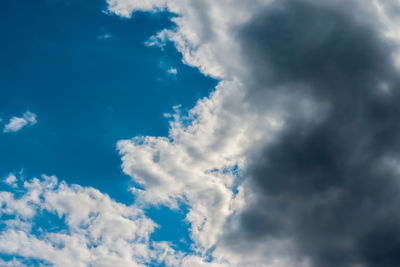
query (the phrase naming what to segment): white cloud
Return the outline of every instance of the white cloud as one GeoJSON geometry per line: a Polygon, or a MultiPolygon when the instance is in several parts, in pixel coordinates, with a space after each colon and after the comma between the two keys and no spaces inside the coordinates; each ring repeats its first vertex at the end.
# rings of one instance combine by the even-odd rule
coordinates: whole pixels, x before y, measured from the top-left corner
{"type": "Polygon", "coordinates": [[[8,132],[16,132],[22,129],[23,127],[36,124],[37,122],[37,115],[29,111],[27,111],[21,116],[23,117],[12,117],[8,123],[4,126],[3,132],[7,133],[8,132]]]}
{"type": "MultiPolygon", "coordinates": [[[[180,201],[187,203],[191,207],[186,218],[191,223],[191,237],[195,243],[194,248],[201,253],[213,252],[215,264],[223,262],[229,266],[252,266],[268,260],[259,261],[264,252],[254,255],[253,260],[244,261],[243,256],[219,244],[229,218],[245,205],[244,191],[239,183],[237,170],[244,168],[250,152],[257,153],[260,140],[265,144],[283,127],[285,112],[278,112],[279,104],[264,110],[256,109],[245,99],[248,97],[241,78],[246,75],[235,38],[237,26],[249,20],[256,10],[263,8],[271,1],[254,1],[250,4],[242,1],[211,1],[193,2],[176,0],[152,2],[158,8],[166,7],[169,11],[179,14],[173,20],[178,26],[173,30],[163,30],[150,40],[147,44],[160,45],[171,39],[182,54],[185,63],[199,68],[204,74],[216,77],[222,80],[210,96],[199,101],[186,117],[177,110],[174,116],[168,137],[146,137],[120,141],[118,146],[123,162],[123,170],[143,186],[144,190],[134,189],[138,202],[154,205],[163,204],[175,208],[180,201]]],[[[136,1],[109,0],[110,10],[125,17],[135,10],[147,10],[149,6],[145,6],[136,1]]],[[[275,260],[271,255],[270,263],[275,260]]],[[[281,266],[277,263],[269,266],[281,266]]]]}
{"type": "Polygon", "coordinates": [[[178,71],[176,68],[172,68],[172,67],[168,69],[167,72],[168,74],[173,75],[177,75],[178,71]]]}
{"type": "MultiPolygon", "coordinates": [[[[8,217],[2,217],[2,222],[5,226],[0,231],[0,253],[30,259],[40,260],[55,266],[146,266],[151,262],[164,263],[168,266],[186,266],[182,263],[190,260],[182,253],[176,252],[167,242],[154,242],[150,240],[150,235],[154,230],[156,225],[153,221],[146,217],[141,209],[135,206],[127,206],[116,202],[95,189],[76,185],[69,186],[64,182],[58,182],[57,177],[44,175],[41,179],[35,178],[24,183],[23,187],[15,189],[18,194],[10,192],[0,192],[0,216],[7,213],[8,217]],[[42,229],[35,222],[36,217],[41,215],[44,210],[52,215],[46,215],[49,220],[53,216],[58,216],[65,224],[65,228],[56,229],[42,229]]],[[[200,257],[191,255],[190,257],[202,262],[200,257]]]]}
{"type": "Polygon", "coordinates": [[[258,10],[264,7],[266,3],[271,2],[271,0],[262,0],[252,1],[251,3],[238,0],[206,1],[164,0],[146,1],[124,0],[108,0],[109,7],[109,11],[124,17],[128,17],[135,11],[154,11],[165,9],[180,16],[171,19],[177,26],[174,30],[165,29],[149,40],[148,45],[162,45],[165,41],[169,40],[175,43],[176,48],[182,53],[184,62],[188,64],[199,68],[204,74],[219,78],[230,78],[242,68],[239,59],[239,47],[234,40],[237,28],[237,26],[247,21],[258,10]]]}
{"type": "Polygon", "coordinates": [[[7,261],[3,261],[5,260],[0,259],[0,266],[6,267],[10,266],[11,267],[26,267],[27,265],[18,260],[14,258],[14,259],[7,261]]]}
{"type": "Polygon", "coordinates": [[[4,180],[5,183],[13,187],[17,187],[17,177],[12,173],[10,173],[4,180]]]}
{"type": "Polygon", "coordinates": [[[235,83],[221,83],[211,97],[202,100],[192,109],[187,117],[182,117],[177,109],[175,116],[175,120],[171,122],[171,130],[168,138],[160,137],[149,137],[120,141],[117,146],[122,155],[124,172],[130,175],[138,182],[144,186],[145,190],[134,189],[134,193],[138,196],[138,201],[154,205],[164,204],[176,209],[178,201],[186,202],[191,208],[187,218],[192,226],[191,232],[197,246],[207,250],[214,246],[221,234],[226,220],[240,204],[240,198],[234,194],[235,188],[235,170],[236,166],[242,167],[245,163],[246,151],[260,138],[267,138],[260,133],[269,133],[272,137],[274,132],[280,129],[280,122],[273,116],[261,117],[251,111],[251,106],[241,105],[243,101],[243,96],[239,88],[235,88],[235,83]],[[236,127],[242,121],[249,122],[243,127],[236,127]],[[256,127],[255,121],[261,122],[262,127],[256,127]],[[248,140],[251,133],[255,139],[248,140]],[[190,126],[185,126],[187,121],[191,121],[190,126]]]}

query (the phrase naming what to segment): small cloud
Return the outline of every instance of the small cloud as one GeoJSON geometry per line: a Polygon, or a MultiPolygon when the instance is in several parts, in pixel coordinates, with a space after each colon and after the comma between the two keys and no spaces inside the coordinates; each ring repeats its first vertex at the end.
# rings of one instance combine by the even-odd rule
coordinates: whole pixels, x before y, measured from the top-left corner
{"type": "Polygon", "coordinates": [[[104,33],[103,33],[97,37],[97,40],[104,40],[108,39],[112,37],[112,35],[106,32],[104,33]]]}
{"type": "Polygon", "coordinates": [[[17,177],[12,173],[10,173],[4,180],[4,182],[10,186],[15,187],[13,188],[17,187],[17,177]]]}
{"type": "Polygon", "coordinates": [[[168,74],[173,75],[177,75],[178,72],[176,68],[172,68],[172,67],[168,69],[167,72],[168,74]]]}
{"type": "Polygon", "coordinates": [[[168,35],[167,31],[162,31],[155,35],[150,37],[145,43],[146,46],[150,47],[155,46],[161,48],[162,51],[166,45],[168,39],[168,35]]]}
{"type": "Polygon", "coordinates": [[[29,111],[27,111],[21,116],[23,117],[12,117],[8,123],[9,124],[6,124],[3,130],[3,132],[7,133],[8,132],[16,132],[20,130],[24,127],[28,125],[33,125],[37,123],[37,115],[29,111]]]}
{"type": "Polygon", "coordinates": [[[188,243],[186,239],[182,237],[179,241],[180,243],[185,244],[187,245],[188,243]]]}

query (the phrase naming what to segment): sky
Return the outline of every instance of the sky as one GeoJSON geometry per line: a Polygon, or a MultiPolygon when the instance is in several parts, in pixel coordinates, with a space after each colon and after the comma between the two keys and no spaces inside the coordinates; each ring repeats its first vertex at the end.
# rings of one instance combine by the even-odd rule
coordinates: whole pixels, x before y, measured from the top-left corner
{"type": "Polygon", "coordinates": [[[0,95],[0,266],[96,266],[286,267],[391,267],[400,266],[400,82],[400,3],[396,0],[201,0],[3,0],[0,4],[0,95]]]}
{"type": "Polygon", "coordinates": [[[2,118],[0,146],[3,155],[0,165],[1,178],[7,177],[10,173],[28,178],[45,173],[55,175],[68,182],[97,188],[114,199],[131,205],[135,197],[129,192],[130,178],[122,173],[118,154],[115,147],[118,140],[139,135],[164,135],[168,133],[168,121],[163,114],[173,112],[173,106],[178,105],[192,106],[198,98],[207,94],[215,85],[215,80],[205,77],[196,69],[182,64],[180,54],[170,45],[163,50],[146,47],[145,43],[153,32],[172,25],[169,19],[174,15],[167,12],[160,14],[138,14],[133,21],[106,12],[106,1],[78,1],[1,1],[1,17],[2,39],[0,51],[2,60],[0,82],[2,90],[0,118],[2,118]],[[22,118],[29,112],[36,115],[36,122],[9,130],[6,126],[11,117],[22,118]],[[193,79],[197,83],[188,86],[193,79]]]}

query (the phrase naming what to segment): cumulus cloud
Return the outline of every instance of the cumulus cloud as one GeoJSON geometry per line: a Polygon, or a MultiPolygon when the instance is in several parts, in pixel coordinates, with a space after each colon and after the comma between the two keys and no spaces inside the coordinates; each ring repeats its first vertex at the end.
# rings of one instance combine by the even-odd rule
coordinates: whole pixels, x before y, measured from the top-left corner
{"type": "Polygon", "coordinates": [[[302,1],[280,1],[263,11],[243,27],[241,34],[243,54],[253,67],[251,94],[260,95],[265,90],[278,90],[284,97],[297,99],[306,98],[316,106],[310,117],[324,112],[323,118],[312,119],[298,115],[303,113],[298,106],[285,107],[289,112],[286,119],[286,126],[273,142],[265,146],[262,152],[255,155],[246,169],[254,202],[248,205],[240,216],[240,235],[231,234],[229,240],[233,243],[252,242],[262,244],[269,240],[290,240],[297,256],[308,257],[311,266],[397,266],[400,262],[399,254],[400,214],[396,209],[400,205],[399,192],[398,151],[400,111],[397,104],[399,97],[398,69],[394,65],[390,45],[375,28],[341,10],[302,1]],[[382,92],[382,84],[387,84],[387,88],[382,92]]]}
{"type": "MultiPolygon", "coordinates": [[[[58,182],[56,177],[43,175],[40,179],[36,178],[24,182],[23,186],[16,188],[14,192],[0,192],[0,216],[2,217],[0,235],[0,254],[13,255],[23,259],[31,259],[57,266],[147,266],[151,264],[165,264],[165,266],[188,266],[196,260],[199,264],[205,264],[199,256],[192,255],[188,257],[182,253],[177,252],[166,242],[154,242],[150,240],[150,235],[157,226],[153,221],[146,217],[141,209],[135,206],[127,206],[116,202],[95,189],[76,185],[68,185],[64,182],[58,182]],[[54,224],[52,228],[41,229],[42,225],[35,220],[45,215],[48,220],[59,218],[63,224],[54,224]]],[[[8,262],[0,262],[5,266],[23,266],[24,261],[20,262],[15,260],[8,262]]]]}
{"type": "Polygon", "coordinates": [[[7,133],[10,132],[16,132],[22,129],[23,127],[33,125],[37,123],[37,115],[29,111],[27,111],[21,116],[23,117],[12,117],[9,121],[4,127],[3,132],[7,133]]]}
{"type": "Polygon", "coordinates": [[[399,215],[396,208],[399,204],[398,129],[399,110],[396,104],[399,97],[398,69],[395,60],[398,53],[397,32],[394,26],[398,16],[391,11],[399,5],[394,1],[261,1],[244,2],[240,1],[151,1],[109,0],[109,10],[127,18],[135,11],[166,9],[179,15],[172,19],[178,27],[161,31],[150,40],[148,44],[159,45],[171,40],[183,55],[184,62],[200,69],[204,74],[219,78],[221,82],[210,96],[199,101],[187,116],[177,112],[168,137],[147,137],[120,141],[118,147],[122,155],[124,171],[143,186],[145,190],[133,189],[139,201],[153,205],[162,203],[176,208],[181,200],[191,206],[187,219],[192,225],[192,238],[200,251],[210,252],[216,260],[224,261],[230,266],[351,266],[378,267],[399,265],[399,215]]]}

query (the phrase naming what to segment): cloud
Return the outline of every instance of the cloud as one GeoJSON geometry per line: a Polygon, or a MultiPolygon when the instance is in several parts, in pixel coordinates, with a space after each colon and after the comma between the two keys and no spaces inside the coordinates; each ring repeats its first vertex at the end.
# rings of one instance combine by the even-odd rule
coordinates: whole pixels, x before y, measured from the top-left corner
{"type": "Polygon", "coordinates": [[[0,266],[8,267],[6,266],[15,267],[26,267],[27,265],[16,259],[8,260],[10,261],[5,261],[0,259],[0,266]]]}
{"type": "Polygon", "coordinates": [[[7,133],[10,132],[16,132],[20,130],[24,127],[33,125],[37,123],[37,115],[29,111],[27,111],[21,116],[23,117],[12,117],[9,121],[4,127],[3,132],[7,133]]]}
{"type": "Polygon", "coordinates": [[[269,90],[279,90],[279,95],[292,101],[306,99],[315,106],[307,117],[299,105],[286,106],[285,127],[272,143],[265,145],[262,151],[254,156],[246,169],[249,180],[252,201],[240,215],[238,234],[230,233],[229,242],[240,244],[252,242],[262,245],[271,240],[290,240],[294,250],[294,257],[307,257],[311,266],[363,266],[370,267],[396,266],[400,264],[399,252],[400,214],[396,209],[400,205],[399,170],[398,172],[400,110],[397,104],[399,97],[398,69],[394,65],[391,46],[376,29],[341,10],[302,1],[279,1],[259,14],[243,27],[240,37],[246,62],[251,62],[252,72],[250,94],[259,97],[269,90]],[[382,92],[382,84],[387,84],[386,90],[382,92]]]}
{"type": "Polygon", "coordinates": [[[204,74],[219,78],[228,78],[237,73],[242,66],[238,60],[238,45],[232,40],[237,26],[247,21],[258,9],[263,7],[270,0],[258,0],[254,1],[250,4],[238,0],[208,1],[210,0],[200,2],[194,1],[168,0],[137,1],[129,0],[108,0],[108,10],[123,17],[130,17],[134,11],[153,11],[165,10],[180,15],[170,19],[178,26],[171,29],[164,29],[150,39],[147,45],[157,45],[161,46],[167,41],[172,41],[178,50],[182,53],[184,62],[192,66],[198,67],[204,74]]]}
{"type": "Polygon", "coordinates": [[[17,177],[12,173],[10,173],[4,180],[5,183],[13,187],[17,187],[17,177]]]}
{"type": "Polygon", "coordinates": [[[219,78],[221,82],[209,97],[200,100],[186,117],[177,112],[168,137],[146,137],[120,141],[118,147],[122,155],[124,171],[143,186],[145,190],[133,189],[139,201],[153,205],[164,204],[176,207],[180,200],[191,206],[187,219],[192,225],[191,236],[200,251],[212,254],[214,260],[224,261],[230,266],[354,266],[375,267],[399,265],[399,216],[395,208],[399,205],[398,128],[399,109],[396,104],[399,97],[398,69],[393,62],[398,51],[394,26],[397,18],[390,10],[397,4],[393,1],[295,1],[254,1],[245,4],[241,1],[150,1],[145,3],[126,0],[109,0],[109,10],[127,18],[135,11],[166,9],[179,15],[173,19],[177,27],[159,32],[148,44],[159,45],[171,40],[183,55],[184,62],[200,69],[204,74],[219,78]]]}
{"type": "Polygon", "coordinates": [[[104,40],[112,38],[112,35],[106,32],[104,33],[103,33],[98,36],[97,37],[96,39],[100,40],[104,40]]]}
{"type": "Polygon", "coordinates": [[[176,76],[174,75],[177,75],[178,72],[176,68],[172,68],[172,67],[168,69],[167,72],[168,74],[172,75],[176,76]]]}
{"type": "MultiPolygon", "coordinates": [[[[25,259],[32,259],[56,266],[148,266],[148,264],[159,264],[163,263],[167,266],[185,266],[194,260],[200,263],[204,263],[201,257],[193,255],[187,258],[183,253],[177,252],[166,242],[154,242],[150,240],[150,234],[154,231],[156,224],[144,215],[144,211],[137,207],[124,205],[116,202],[100,192],[92,188],[75,185],[68,185],[64,182],[58,182],[56,177],[43,175],[41,179],[35,178],[24,182],[23,186],[16,188],[14,192],[0,192],[1,215],[2,217],[0,235],[0,253],[25,259]],[[50,222],[56,218],[62,221],[63,225],[53,223],[52,228],[41,229],[42,225],[36,219],[46,215],[46,219],[50,222]]],[[[3,265],[12,265],[12,261],[3,265]]]]}

